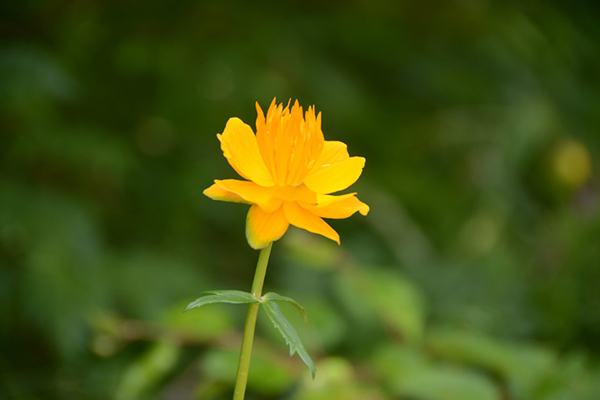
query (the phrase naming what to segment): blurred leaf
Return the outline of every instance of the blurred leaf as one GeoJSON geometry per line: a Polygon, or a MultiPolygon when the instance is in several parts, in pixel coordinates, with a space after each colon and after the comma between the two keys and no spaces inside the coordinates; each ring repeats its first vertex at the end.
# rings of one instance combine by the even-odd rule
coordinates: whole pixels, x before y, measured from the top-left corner
{"type": "Polygon", "coordinates": [[[297,309],[305,323],[305,325],[308,321],[306,312],[304,308],[297,302],[295,300],[288,297],[282,296],[278,294],[273,292],[269,292],[263,296],[261,301],[282,301],[287,302],[294,306],[297,309]]]}
{"type": "Polygon", "coordinates": [[[536,392],[537,397],[547,400],[569,400],[573,399],[582,400],[595,400],[600,398],[600,369],[596,368],[592,370],[585,354],[574,354],[566,355],[560,364],[552,371],[552,375],[545,382],[544,386],[536,392]]]}
{"type": "Polygon", "coordinates": [[[202,370],[210,379],[230,383],[234,383],[236,378],[236,373],[239,360],[239,352],[234,350],[226,350],[210,349],[200,360],[202,370]]]}
{"type": "Polygon", "coordinates": [[[369,308],[371,313],[378,317],[383,324],[398,332],[404,340],[412,342],[421,340],[424,327],[424,303],[421,293],[413,284],[399,274],[393,271],[374,269],[358,269],[347,270],[339,276],[340,284],[345,287],[348,296],[347,301],[351,302],[348,307],[360,309],[369,308]]]}
{"type": "Polygon", "coordinates": [[[399,378],[418,371],[428,370],[430,361],[424,351],[420,348],[406,347],[387,343],[381,345],[371,356],[369,363],[374,369],[388,384],[392,384],[399,378]]]}
{"type": "MultiPolygon", "coordinates": [[[[250,372],[248,378],[248,389],[266,395],[274,395],[279,394],[288,389],[294,380],[293,374],[289,369],[277,362],[277,360],[269,350],[261,346],[257,346],[253,351],[250,372]]],[[[231,386],[234,384],[239,360],[239,351],[221,350],[211,350],[202,357],[201,366],[204,377],[204,381],[210,380],[218,382],[225,382],[231,386]]]]}
{"type": "Polygon", "coordinates": [[[191,314],[185,314],[181,312],[182,304],[176,304],[164,313],[160,321],[161,325],[166,328],[176,330],[178,333],[191,336],[196,340],[205,341],[218,338],[233,328],[232,317],[230,313],[222,306],[205,307],[191,314]]]}
{"type": "Polygon", "coordinates": [[[371,297],[366,300],[371,301],[376,311],[386,323],[403,335],[404,339],[410,342],[420,340],[424,329],[425,313],[424,301],[420,291],[416,288],[414,284],[393,271],[372,271],[371,276],[373,284],[372,288],[371,297]]]}
{"type": "Polygon", "coordinates": [[[270,301],[266,301],[261,304],[267,315],[275,327],[282,335],[290,348],[290,356],[297,352],[300,357],[308,367],[314,380],[315,375],[315,367],[313,362],[303,345],[296,331],[283,314],[276,303],[270,301]]]}
{"type": "Polygon", "coordinates": [[[105,273],[99,262],[103,248],[98,229],[98,222],[90,210],[67,196],[39,192],[10,184],[0,184],[0,226],[14,226],[21,235],[17,236],[23,253],[17,259],[20,272],[18,284],[20,294],[26,301],[19,302],[18,312],[42,333],[60,358],[70,358],[83,350],[87,352],[87,320],[90,314],[102,306],[106,298],[108,288],[105,273]]]}
{"type": "Polygon", "coordinates": [[[198,282],[205,282],[208,271],[195,267],[192,260],[187,257],[181,257],[163,249],[153,249],[135,246],[124,251],[114,251],[107,253],[102,266],[107,275],[107,281],[111,282],[111,296],[117,296],[119,300],[118,312],[130,317],[148,320],[157,320],[162,312],[187,298],[193,298],[197,292],[198,282]]]}
{"type": "Polygon", "coordinates": [[[180,357],[181,349],[178,345],[168,342],[159,342],[153,344],[147,352],[141,357],[128,366],[124,372],[115,393],[115,400],[124,400],[147,399],[152,389],[156,388],[158,384],[168,373],[172,371],[180,357]]]}
{"type": "Polygon", "coordinates": [[[382,400],[387,399],[379,387],[375,387],[361,381],[360,377],[355,374],[352,364],[346,359],[339,357],[327,357],[318,362],[319,375],[318,379],[311,380],[307,378],[302,380],[296,393],[292,398],[295,400],[328,400],[332,399],[355,400],[382,400]]]}
{"type": "Polygon", "coordinates": [[[411,347],[403,347],[396,345],[382,344],[372,357],[372,364],[379,375],[394,394],[420,400],[446,400],[450,399],[471,400],[501,400],[499,389],[488,379],[482,375],[463,368],[438,365],[432,361],[423,349],[411,347]]]}
{"type": "Polygon", "coordinates": [[[337,305],[327,299],[312,297],[306,301],[307,309],[310,309],[310,324],[306,325],[299,324],[296,328],[307,349],[319,351],[326,351],[336,349],[344,339],[350,332],[349,327],[349,322],[340,311],[337,305]]]}
{"type": "Polygon", "coordinates": [[[46,101],[51,100],[64,100],[74,96],[77,88],[76,83],[68,73],[66,68],[58,62],[54,56],[38,47],[21,44],[0,48],[0,84],[3,88],[0,98],[0,105],[10,101],[15,102],[25,109],[29,107],[42,99],[46,101]]]}
{"type": "Polygon", "coordinates": [[[184,312],[193,308],[197,308],[207,304],[220,303],[240,304],[259,303],[259,301],[251,294],[246,292],[234,290],[220,290],[218,291],[206,291],[203,293],[210,293],[211,295],[202,297],[192,302],[185,308],[184,312]]]}
{"type": "Polygon", "coordinates": [[[549,375],[555,366],[555,356],[552,351],[541,347],[530,345],[522,345],[511,343],[504,343],[494,338],[473,332],[467,331],[437,330],[429,335],[427,341],[428,347],[437,355],[488,369],[507,379],[512,392],[518,399],[528,399],[534,396],[536,390],[549,375]]]}
{"type": "Polygon", "coordinates": [[[337,265],[340,259],[341,255],[340,249],[333,243],[323,240],[311,233],[298,229],[290,229],[282,239],[282,243],[286,248],[288,255],[295,260],[300,262],[304,265],[311,267],[317,270],[331,270],[337,265]]]}
{"type": "Polygon", "coordinates": [[[499,391],[490,380],[479,374],[462,369],[436,368],[433,367],[428,369],[409,373],[404,376],[398,376],[396,381],[392,384],[393,392],[398,395],[421,400],[446,400],[450,399],[471,400],[501,400],[502,397],[499,391]]]}

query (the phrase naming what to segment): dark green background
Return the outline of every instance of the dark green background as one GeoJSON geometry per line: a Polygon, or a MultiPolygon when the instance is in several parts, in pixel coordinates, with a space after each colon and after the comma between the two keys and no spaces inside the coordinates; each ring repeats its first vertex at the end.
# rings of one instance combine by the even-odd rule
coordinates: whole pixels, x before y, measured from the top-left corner
{"type": "Polygon", "coordinates": [[[600,9],[596,2],[468,0],[434,1],[71,1],[10,1],[0,6],[0,399],[230,399],[244,306],[212,306],[182,314],[183,307],[207,289],[249,290],[258,253],[250,249],[243,234],[247,206],[210,201],[201,192],[216,179],[237,177],[223,157],[216,136],[233,115],[254,126],[256,100],[266,109],[274,96],[283,103],[293,98],[322,112],[325,138],[347,142],[351,154],[367,158],[365,171],[353,189],[372,208],[369,216],[331,222],[341,235],[342,246],[294,229],[274,246],[265,289],[294,297],[307,308],[310,323],[304,327],[292,308],[284,307],[318,366],[314,383],[298,357],[288,358],[284,342],[261,314],[247,399],[590,400],[600,399],[600,182],[597,175],[600,150],[600,9]]]}

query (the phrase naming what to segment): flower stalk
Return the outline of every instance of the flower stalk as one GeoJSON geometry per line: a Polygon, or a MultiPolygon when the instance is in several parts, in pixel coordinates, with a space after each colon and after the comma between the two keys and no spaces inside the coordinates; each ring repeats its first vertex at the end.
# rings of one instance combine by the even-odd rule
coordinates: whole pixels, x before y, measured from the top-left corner
{"type": "Polygon", "coordinates": [[[251,205],[246,220],[246,235],[249,245],[260,252],[251,293],[235,290],[205,291],[206,295],[188,304],[186,310],[214,303],[248,304],[233,400],[243,400],[245,396],[258,311],[261,305],[274,326],[282,335],[290,349],[290,357],[296,352],[309,369],[314,380],[316,371],[315,366],[294,328],[275,303],[286,302],[294,306],[306,321],[306,311],[294,299],[270,292],[261,296],[268,262],[273,242],[280,239],[291,225],[325,237],[340,244],[339,235],[324,219],[345,219],[357,212],[367,216],[370,207],[359,200],[354,193],[335,195],[340,191],[345,190],[359,178],[365,164],[364,157],[350,157],[345,144],[338,141],[325,141],[321,126],[321,114],[316,114],[314,105],[304,113],[297,101],[291,106],[276,105],[275,98],[269,107],[266,117],[257,102],[256,133],[239,118],[230,118],[222,134],[217,134],[224,156],[233,168],[244,180],[230,179],[218,180],[203,193],[211,199],[251,205]]]}
{"type": "MultiPolygon", "coordinates": [[[[234,392],[233,400],[244,400],[252,350],[256,321],[260,303],[250,303],[248,307],[244,328],[242,343],[234,392]]],[[[261,300],[263,286],[269,259],[272,247],[272,242],[268,246],[261,250],[258,261],[252,286],[252,294],[257,300],[261,300]]]]}

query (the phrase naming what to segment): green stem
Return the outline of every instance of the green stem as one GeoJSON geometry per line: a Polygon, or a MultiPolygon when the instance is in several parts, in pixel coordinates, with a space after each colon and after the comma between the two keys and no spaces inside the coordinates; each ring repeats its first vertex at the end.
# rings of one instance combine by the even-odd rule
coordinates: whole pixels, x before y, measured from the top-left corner
{"type": "MultiPolygon", "coordinates": [[[[248,307],[245,323],[236,381],[233,400],[243,400],[245,395],[254,336],[256,321],[260,303],[251,303],[248,307]]],[[[270,254],[271,252],[272,242],[266,248],[262,249],[260,253],[254,278],[252,286],[252,294],[257,300],[261,299],[264,280],[270,254]]]]}

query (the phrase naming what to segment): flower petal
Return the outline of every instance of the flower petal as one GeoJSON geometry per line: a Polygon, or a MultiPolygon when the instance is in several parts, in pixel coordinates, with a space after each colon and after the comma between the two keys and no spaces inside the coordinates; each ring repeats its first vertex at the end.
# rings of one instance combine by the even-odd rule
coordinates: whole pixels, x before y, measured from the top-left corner
{"type": "Polygon", "coordinates": [[[319,234],[328,238],[340,244],[339,236],[336,231],[321,218],[310,211],[303,208],[295,202],[283,202],[283,209],[285,214],[285,218],[289,221],[290,224],[313,233],[319,234]]]}
{"type": "Polygon", "coordinates": [[[355,193],[339,196],[319,195],[319,204],[315,205],[302,205],[303,207],[317,215],[324,218],[339,219],[348,218],[356,212],[358,211],[363,215],[367,215],[370,209],[369,206],[359,200],[355,195],[355,193]]]}
{"type": "Polygon", "coordinates": [[[257,110],[256,129],[256,137],[259,149],[266,165],[272,175],[273,181],[278,182],[277,171],[275,167],[273,135],[275,134],[271,126],[271,121],[273,118],[272,114],[278,110],[275,99],[274,98],[268,110],[269,126],[267,126],[267,121],[261,108],[257,101],[255,105],[257,110]]]}
{"type": "Polygon", "coordinates": [[[301,184],[303,179],[312,168],[322,152],[324,140],[321,128],[321,114],[316,115],[314,107],[309,107],[304,116],[302,108],[296,100],[290,110],[290,103],[284,108],[282,104],[277,105],[274,99],[269,108],[266,117],[257,102],[256,137],[259,149],[265,163],[272,175],[273,181],[282,186],[297,186],[301,184]]]}
{"type": "Polygon", "coordinates": [[[292,125],[290,131],[292,134],[292,153],[289,160],[289,169],[286,184],[293,186],[301,184],[304,178],[309,172],[312,166],[311,164],[320,156],[324,142],[323,134],[321,128],[321,113],[316,117],[314,107],[309,107],[303,119],[302,114],[302,109],[296,101],[292,110],[292,125]]]}
{"type": "Polygon", "coordinates": [[[305,185],[316,192],[322,194],[327,194],[336,192],[345,189],[354,183],[360,176],[365,164],[365,159],[362,157],[352,157],[333,164],[325,164],[310,173],[304,180],[305,185]]]}
{"type": "Polygon", "coordinates": [[[319,157],[318,157],[313,166],[311,172],[314,172],[319,169],[324,165],[328,165],[337,163],[345,160],[349,158],[349,155],[347,149],[347,145],[342,142],[336,141],[324,141],[322,150],[319,157]]]}
{"type": "Polygon", "coordinates": [[[297,186],[277,186],[272,189],[273,194],[284,201],[294,201],[303,202],[311,204],[317,204],[317,194],[311,190],[303,184],[297,186]]]}
{"type": "Polygon", "coordinates": [[[281,206],[282,200],[279,198],[272,195],[273,188],[267,188],[259,185],[253,182],[229,179],[227,180],[215,180],[215,184],[221,189],[236,195],[248,203],[259,205],[265,212],[272,212],[281,206]]]}
{"type": "Polygon", "coordinates": [[[288,228],[289,224],[284,214],[282,207],[273,212],[265,212],[258,205],[253,205],[250,209],[247,216],[246,233],[247,240],[252,248],[257,249],[261,249],[267,246],[268,244],[281,238],[288,228]]]}
{"type": "Polygon", "coordinates": [[[216,184],[214,184],[203,191],[203,194],[210,198],[214,200],[238,203],[251,204],[238,195],[234,193],[225,190],[221,188],[216,184]]]}
{"type": "Polygon", "coordinates": [[[217,136],[221,142],[221,147],[230,164],[241,176],[262,186],[269,187],[275,184],[271,174],[264,162],[259,149],[256,137],[253,132],[250,126],[244,123],[238,118],[230,118],[227,123],[223,134],[217,136]]]}

